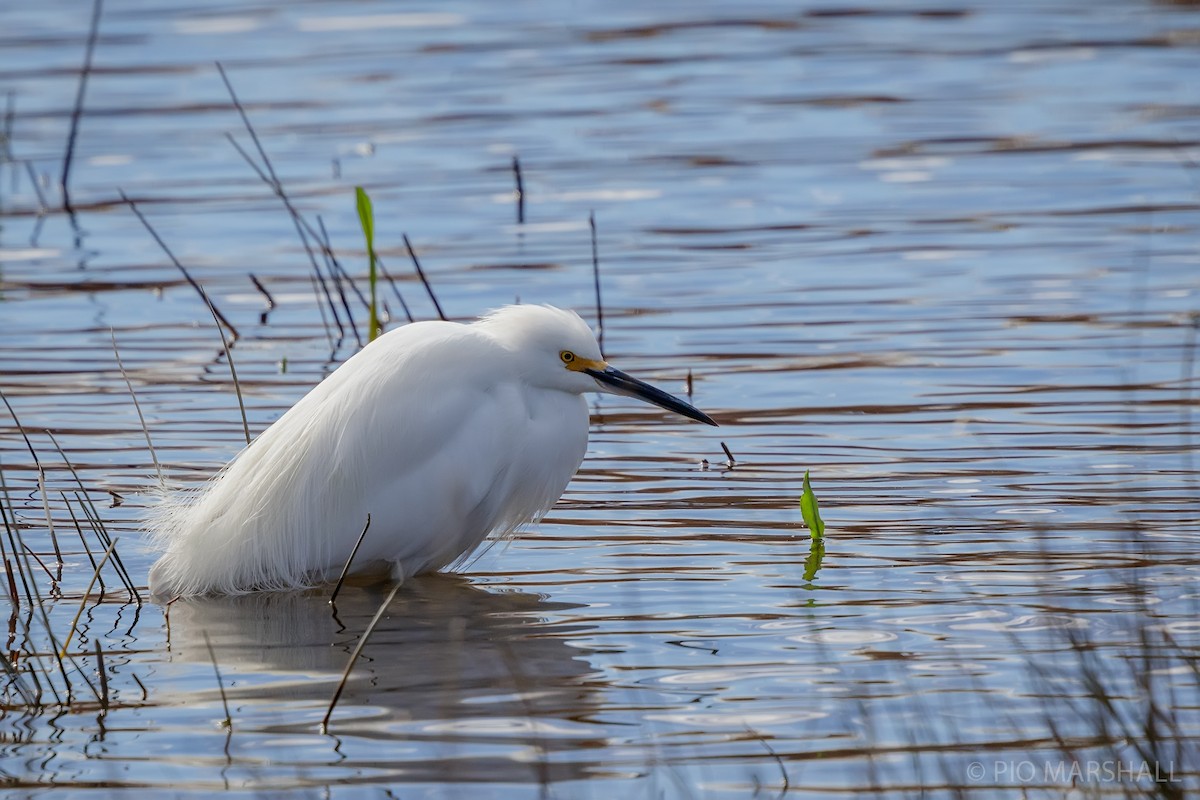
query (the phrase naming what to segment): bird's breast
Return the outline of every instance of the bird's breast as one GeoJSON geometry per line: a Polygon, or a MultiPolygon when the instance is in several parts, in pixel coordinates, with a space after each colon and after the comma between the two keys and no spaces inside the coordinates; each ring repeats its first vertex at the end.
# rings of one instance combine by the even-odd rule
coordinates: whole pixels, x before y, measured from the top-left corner
{"type": "Polygon", "coordinates": [[[512,467],[522,487],[518,493],[523,504],[527,501],[535,505],[527,510],[532,514],[543,512],[556,502],[577,470],[586,452],[588,436],[588,411],[586,400],[580,395],[551,390],[541,390],[527,398],[527,419],[521,445],[515,450],[512,467]]]}

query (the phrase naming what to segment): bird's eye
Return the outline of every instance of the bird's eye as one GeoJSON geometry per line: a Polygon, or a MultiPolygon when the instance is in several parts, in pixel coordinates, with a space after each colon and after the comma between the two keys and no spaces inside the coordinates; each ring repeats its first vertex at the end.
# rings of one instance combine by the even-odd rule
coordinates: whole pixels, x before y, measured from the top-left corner
{"type": "Polygon", "coordinates": [[[574,353],[565,350],[560,353],[560,358],[564,364],[569,364],[574,361],[576,357],[574,353]]]}

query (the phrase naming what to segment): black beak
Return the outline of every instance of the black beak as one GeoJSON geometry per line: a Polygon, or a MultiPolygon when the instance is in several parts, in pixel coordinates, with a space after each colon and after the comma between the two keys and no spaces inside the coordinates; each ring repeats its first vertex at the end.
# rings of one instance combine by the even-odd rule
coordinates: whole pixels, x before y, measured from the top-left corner
{"type": "Polygon", "coordinates": [[[689,404],[651,385],[610,366],[603,370],[583,369],[585,373],[591,376],[607,391],[644,400],[665,409],[708,425],[717,426],[716,422],[707,415],[689,404]]]}

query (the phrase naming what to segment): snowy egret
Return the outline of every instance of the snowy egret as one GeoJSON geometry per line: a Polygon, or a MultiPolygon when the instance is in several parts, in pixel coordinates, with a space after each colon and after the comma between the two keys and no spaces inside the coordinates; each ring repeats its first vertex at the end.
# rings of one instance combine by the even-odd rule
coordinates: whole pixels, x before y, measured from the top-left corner
{"type": "Polygon", "coordinates": [[[164,552],[150,572],[150,591],[160,598],[300,588],[332,580],[345,565],[369,514],[373,521],[353,561],[352,573],[389,572],[395,580],[456,564],[490,534],[504,535],[545,513],[561,495],[584,457],[588,434],[588,406],[583,394],[597,390],[635,397],[711,426],[717,423],[698,409],[605,363],[591,330],[577,314],[548,306],[517,305],[502,308],[470,324],[430,321],[396,328],[363,348],[302,398],[198,492],[167,498],[150,513],[150,532],[164,552]]]}

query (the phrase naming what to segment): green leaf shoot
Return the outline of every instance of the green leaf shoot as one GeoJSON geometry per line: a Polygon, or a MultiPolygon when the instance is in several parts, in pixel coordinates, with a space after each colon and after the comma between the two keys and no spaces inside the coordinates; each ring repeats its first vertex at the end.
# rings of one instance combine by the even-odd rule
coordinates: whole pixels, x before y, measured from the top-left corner
{"type": "Polygon", "coordinates": [[[355,189],[357,210],[362,229],[364,234],[369,261],[369,289],[370,293],[369,308],[369,326],[368,341],[372,341],[382,332],[378,314],[377,297],[377,258],[374,242],[374,222],[373,207],[368,193],[360,186],[355,189]]]}
{"type": "Polygon", "coordinates": [[[820,516],[818,500],[812,489],[808,471],[806,470],[803,481],[803,489],[800,501],[801,511],[804,522],[814,539],[820,539],[824,536],[825,525],[820,516]]]}

